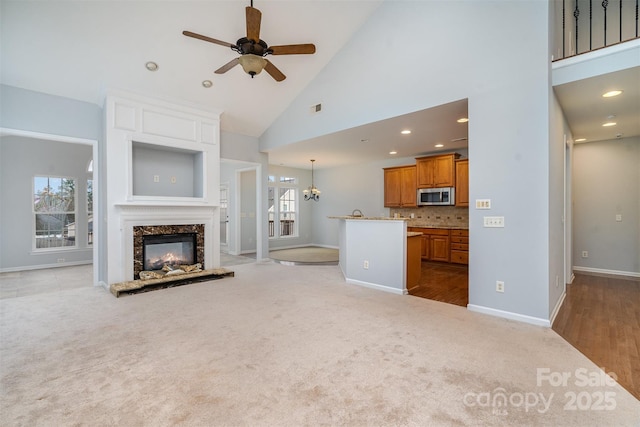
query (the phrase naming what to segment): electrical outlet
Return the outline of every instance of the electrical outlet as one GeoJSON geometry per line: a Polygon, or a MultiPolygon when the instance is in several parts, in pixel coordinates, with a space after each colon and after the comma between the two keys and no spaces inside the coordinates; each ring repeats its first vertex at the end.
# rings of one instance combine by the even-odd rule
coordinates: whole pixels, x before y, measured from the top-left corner
{"type": "Polygon", "coordinates": [[[160,176],[158,175],[154,175],[153,178],[153,182],[156,183],[160,182],[160,176]]]}
{"type": "Polygon", "coordinates": [[[369,269],[369,262],[368,260],[364,260],[363,264],[363,268],[365,269],[369,269]]]}
{"type": "Polygon", "coordinates": [[[172,176],[170,180],[171,183],[174,184],[177,182],[177,178],[174,176],[172,176]]]}
{"type": "Polygon", "coordinates": [[[588,258],[589,256],[588,251],[582,251],[582,258],[588,258]]]}
{"type": "Polygon", "coordinates": [[[621,222],[622,220],[622,215],[620,214],[616,214],[616,217],[615,218],[617,222],[621,222]]]}
{"type": "Polygon", "coordinates": [[[496,292],[504,293],[504,282],[502,281],[497,281],[496,284],[496,292]]]}

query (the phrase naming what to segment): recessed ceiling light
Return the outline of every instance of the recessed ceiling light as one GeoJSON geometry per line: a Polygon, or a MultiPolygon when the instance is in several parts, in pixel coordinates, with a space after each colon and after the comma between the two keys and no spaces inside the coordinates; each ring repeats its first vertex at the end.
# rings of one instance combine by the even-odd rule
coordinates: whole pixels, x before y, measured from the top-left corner
{"type": "Polygon", "coordinates": [[[582,142],[586,141],[586,138],[578,138],[577,140],[576,138],[574,142],[582,142]]]}
{"type": "Polygon", "coordinates": [[[402,129],[401,134],[406,135],[411,134],[411,130],[403,130],[402,129]]]}
{"type": "Polygon", "coordinates": [[[208,88],[212,87],[212,82],[209,80],[204,80],[202,83],[202,85],[203,87],[208,88]]]}
{"type": "Polygon", "coordinates": [[[469,119],[465,117],[461,118],[460,118],[456,121],[459,123],[465,123],[469,121],[469,119]]]}
{"type": "Polygon", "coordinates": [[[435,146],[436,148],[440,148],[444,147],[444,144],[436,144],[435,146]]]}
{"type": "Polygon", "coordinates": [[[157,71],[159,67],[158,64],[152,61],[150,61],[146,63],[145,66],[149,71],[157,71]]]}
{"type": "Polygon", "coordinates": [[[394,155],[397,154],[397,151],[390,151],[389,153],[390,155],[394,155]]]}
{"type": "Polygon", "coordinates": [[[608,98],[609,97],[614,97],[619,95],[624,91],[620,90],[611,90],[613,91],[609,91],[603,94],[602,97],[608,98]]]}
{"type": "Polygon", "coordinates": [[[607,122],[602,125],[604,127],[609,127],[617,125],[617,123],[615,122],[607,122]]]}

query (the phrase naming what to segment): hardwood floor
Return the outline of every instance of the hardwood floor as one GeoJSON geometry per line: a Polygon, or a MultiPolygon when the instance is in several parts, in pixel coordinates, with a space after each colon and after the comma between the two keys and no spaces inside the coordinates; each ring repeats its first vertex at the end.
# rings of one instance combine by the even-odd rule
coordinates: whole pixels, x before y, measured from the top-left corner
{"type": "Polygon", "coordinates": [[[596,364],[606,371],[615,373],[620,384],[638,399],[640,399],[640,280],[614,278],[581,274],[577,274],[574,283],[568,285],[565,300],[553,324],[553,329],[566,340],[596,364]]]}
{"type": "Polygon", "coordinates": [[[468,304],[468,266],[464,265],[424,261],[422,261],[421,270],[421,275],[419,286],[409,291],[410,295],[416,296],[466,307],[468,304]]]}

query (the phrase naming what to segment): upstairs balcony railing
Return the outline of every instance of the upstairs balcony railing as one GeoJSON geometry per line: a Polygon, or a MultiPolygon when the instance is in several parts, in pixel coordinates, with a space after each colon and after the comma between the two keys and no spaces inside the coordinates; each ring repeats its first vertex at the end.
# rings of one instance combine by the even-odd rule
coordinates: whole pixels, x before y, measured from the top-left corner
{"type": "Polygon", "coordinates": [[[639,0],[554,0],[555,37],[554,60],[559,60],[639,38],[639,0]]]}

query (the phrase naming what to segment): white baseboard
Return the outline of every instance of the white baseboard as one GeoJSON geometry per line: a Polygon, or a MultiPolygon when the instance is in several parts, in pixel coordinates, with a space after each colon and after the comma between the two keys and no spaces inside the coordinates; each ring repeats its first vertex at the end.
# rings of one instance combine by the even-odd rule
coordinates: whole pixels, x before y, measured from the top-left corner
{"type": "Polygon", "coordinates": [[[566,289],[562,294],[557,303],[551,315],[550,322],[550,326],[552,326],[559,311],[564,302],[566,295],[566,289]]]}
{"type": "Polygon", "coordinates": [[[346,279],[346,283],[353,284],[369,288],[383,291],[400,295],[407,295],[408,291],[401,289],[391,287],[372,283],[360,281],[352,279],[346,279]]]}
{"type": "Polygon", "coordinates": [[[640,278],[640,272],[633,272],[613,270],[595,268],[574,266],[573,269],[575,271],[587,273],[592,273],[605,275],[622,276],[640,278]]]}
{"type": "Polygon", "coordinates": [[[572,273],[569,279],[568,285],[569,283],[569,285],[572,284],[575,279],[575,275],[576,274],[572,273]]]}
{"type": "Polygon", "coordinates": [[[538,326],[541,326],[549,328],[551,325],[549,320],[520,314],[486,307],[470,304],[467,305],[468,310],[480,313],[522,322],[527,323],[538,326]]]}
{"type": "Polygon", "coordinates": [[[319,247],[333,249],[339,249],[339,246],[324,245],[309,243],[306,244],[293,245],[278,247],[271,247],[270,246],[269,251],[274,251],[288,249],[300,248],[311,247],[319,247]]]}
{"type": "Polygon", "coordinates": [[[4,268],[0,268],[0,273],[15,272],[34,270],[46,269],[55,268],[75,266],[83,265],[92,264],[92,260],[85,260],[83,261],[77,261],[60,263],[48,264],[37,265],[17,267],[4,268]]]}

